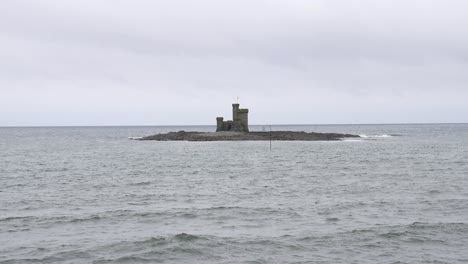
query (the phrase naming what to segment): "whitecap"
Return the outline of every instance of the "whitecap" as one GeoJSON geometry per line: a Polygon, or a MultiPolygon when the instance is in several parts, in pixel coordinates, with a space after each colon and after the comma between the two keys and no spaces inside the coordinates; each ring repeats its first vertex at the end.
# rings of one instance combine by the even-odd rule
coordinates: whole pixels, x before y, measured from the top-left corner
{"type": "Polygon", "coordinates": [[[358,135],[362,138],[371,138],[369,139],[376,138],[389,138],[394,136],[387,134],[382,134],[372,135],[360,134],[362,135],[358,135]]]}

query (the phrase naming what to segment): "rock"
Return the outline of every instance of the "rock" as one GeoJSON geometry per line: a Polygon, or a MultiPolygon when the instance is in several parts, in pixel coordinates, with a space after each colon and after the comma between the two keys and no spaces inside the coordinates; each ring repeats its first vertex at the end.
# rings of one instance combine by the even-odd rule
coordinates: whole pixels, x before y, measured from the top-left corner
{"type": "Polygon", "coordinates": [[[134,140],[145,140],[168,141],[269,141],[270,139],[274,141],[319,141],[340,140],[346,138],[358,138],[361,136],[349,134],[329,133],[318,133],[310,132],[312,133],[289,131],[254,132],[193,132],[179,131],[177,132],[171,132],[164,134],[158,134],[141,138],[137,138],[134,140]]]}

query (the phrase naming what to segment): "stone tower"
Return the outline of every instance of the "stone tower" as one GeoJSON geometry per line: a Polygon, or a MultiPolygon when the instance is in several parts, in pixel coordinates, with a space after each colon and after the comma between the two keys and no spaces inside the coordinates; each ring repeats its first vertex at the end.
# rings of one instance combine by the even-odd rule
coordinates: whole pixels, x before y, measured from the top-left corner
{"type": "Polygon", "coordinates": [[[248,114],[249,110],[247,109],[240,109],[238,103],[234,103],[236,104],[232,104],[233,110],[233,120],[223,121],[225,119],[222,117],[218,117],[216,118],[217,122],[217,127],[216,132],[224,131],[247,132],[249,132],[248,125],[248,114]]]}

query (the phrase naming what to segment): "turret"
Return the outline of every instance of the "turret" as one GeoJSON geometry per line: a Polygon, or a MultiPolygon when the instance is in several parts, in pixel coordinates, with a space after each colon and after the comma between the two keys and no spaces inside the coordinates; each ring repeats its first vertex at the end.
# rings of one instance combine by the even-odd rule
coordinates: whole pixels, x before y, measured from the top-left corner
{"type": "Polygon", "coordinates": [[[232,103],[233,111],[233,121],[237,121],[238,117],[237,113],[238,113],[239,108],[239,104],[237,103],[233,104],[232,103]]]}
{"type": "Polygon", "coordinates": [[[218,117],[216,118],[217,122],[217,127],[216,132],[223,131],[223,119],[225,118],[221,117],[218,117]]]}
{"type": "Polygon", "coordinates": [[[237,112],[237,119],[239,130],[243,132],[249,132],[248,125],[248,114],[249,110],[247,109],[238,109],[237,112]]]}

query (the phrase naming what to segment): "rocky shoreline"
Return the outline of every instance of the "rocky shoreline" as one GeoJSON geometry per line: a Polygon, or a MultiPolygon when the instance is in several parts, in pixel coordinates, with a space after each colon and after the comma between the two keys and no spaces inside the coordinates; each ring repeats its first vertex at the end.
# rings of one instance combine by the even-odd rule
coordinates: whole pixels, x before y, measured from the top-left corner
{"type": "Polygon", "coordinates": [[[312,133],[289,131],[253,132],[195,132],[179,131],[177,132],[171,132],[164,134],[159,134],[135,139],[139,140],[174,141],[269,141],[270,139],[273,141],[332,141],[341,140],[347,138],[358,138],[361,136],[349,134],[329,133],[318,133],[310,132],[312,133]]]}

